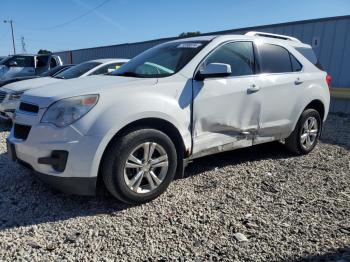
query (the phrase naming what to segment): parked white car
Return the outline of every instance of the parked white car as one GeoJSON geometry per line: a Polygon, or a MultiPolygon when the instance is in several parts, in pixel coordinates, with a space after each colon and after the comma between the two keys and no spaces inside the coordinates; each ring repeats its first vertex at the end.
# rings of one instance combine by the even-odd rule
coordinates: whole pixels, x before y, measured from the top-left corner
{"type": "Polygon", "coordinates": [[[128,61],[128,59],[99,59],[97,60],[93,60],[76,65],[62,72],[57,74],[52,77],[46,77],[36,78],[28,80],[7,84],[0,88],[0,118],[6,120],[11,120],[15,111],[19,104],[20,98],[23,93],[28,90],[59,82],[68,79],[85,77],[87,76],[104,74],[112,72],[128,61]]]}
{"type": "Polygon", "coordinates": [[[98,175],[102,178],[108,190],[117,198],[128,203],[140,203],[152,200],[166,190],[175,175],[183,174],[184,162],[201,156],[278,140],[285,140],[286,147],[297,154],[307,154],[315,147],[328,113],[330,98],[328,85],[330,80],[328,75],[313,65],[317,62],[310,46],[302,43],[297,39],[285,36],[264,34],[255,32],[244,35],[207,36],[178,40],[159,45],[139,55],[109,76],[98,76],[61,82],[26,92],[22,97],[8,141],[8,149],[12,158],[34,169],[40,178],[65,192],[85,195],[94,193],[98,175]],[[308,54],[309,59],[305,58],[303,53],[308,54]]]}

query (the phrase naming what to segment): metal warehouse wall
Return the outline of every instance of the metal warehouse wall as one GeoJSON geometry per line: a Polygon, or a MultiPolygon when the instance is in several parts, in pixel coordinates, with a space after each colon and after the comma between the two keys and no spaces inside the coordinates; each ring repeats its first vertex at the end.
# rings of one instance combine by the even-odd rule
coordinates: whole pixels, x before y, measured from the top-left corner
{"type": "MultiPolygon", "coordinates": [[[[350,15],[348,16],[334,17],[317,19],[277,24],[228,30],[206,33],[202,35],[229,34],[243,34],[249,31],[260,31],[288,35],[293,36],[312,46],[320,62],[324,68],[332,77],[332,85],[336,87],[343,87],[350,88],[350,15]]],[[[60,55],[65,63],[78,63],[92,59],[116,57],[123,58],[131,58],[144,51],[160,43],[175,39],[177,38],[165,38],[150,41],[117,45],[84,49],[60,52],[56,53],[60,55]]],[[[337,99],[333,99],[331,107],[332,111],[340,111],[350,113],[350,100],[346,101],[337,99]]]]}

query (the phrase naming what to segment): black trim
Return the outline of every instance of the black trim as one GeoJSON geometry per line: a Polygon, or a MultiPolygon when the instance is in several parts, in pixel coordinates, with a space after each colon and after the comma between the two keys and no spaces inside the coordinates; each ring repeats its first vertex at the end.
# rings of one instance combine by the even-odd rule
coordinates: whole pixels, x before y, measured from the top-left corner
{"type": "Polygon", "coordinates": [[[14,124],[13,128],[14,132],[14,137],[18,139],[26,140],[30,132],[31,128],[31,126],[24,125],[18,124],[14,124]]]}
{"type": "Polygon", "coordinates": [[[87,196],[91,196],[95,195],[96,185],[97,181],[97,177],[64,177],[49,175],[34,171],[33,167],[29,164],[17,158],[19,164],[33,171],[34,176],[43,182],[60,191],[67,194],[82,195],[87,196]]]}
{"type": "Polygon", "coordinates": [[[55,150],[51,152],[51,157],[43,157],[38,159],[38,163],[52,166],[53,169],[58,172],[63,172],[65,169],[68,157],[68,151],[60,150],[55,150]]]}
{"type": "Polygon", "coordinates": [[[36,113],[40,112],[39,111],[39,106],[23,102],[21,102],[19,108],[19,110],[27,112],[36,113]]]}
{"type": "Polygon", "coordinates": [[[35,175],[42,181],[50,185],[54,188],[57,189],[62,192],[67,194],[82,195],[95,195],[97,177],[61,177],[50,175],[43,174],[35,171],[35,175]]]}
{"type": "Polygon", "coordinates": [[[7,139],[6,138],[7,150],[9,156],[12,161],[16,161],[17,159],[16,151],[15,149],[15,145],[12,143],[7,139]]]}

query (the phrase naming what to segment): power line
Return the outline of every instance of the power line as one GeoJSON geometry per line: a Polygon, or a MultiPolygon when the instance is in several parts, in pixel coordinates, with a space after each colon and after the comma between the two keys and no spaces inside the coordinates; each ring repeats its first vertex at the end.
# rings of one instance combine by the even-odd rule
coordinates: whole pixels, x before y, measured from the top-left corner
{"type": "Polygon", "coordinates": [[[35,29],[36,30],[46,30],[55,29],[60,27],[65,26],[82,18],[93,12],[97,9],[101,7],[107,3],[111,1],[112,0],[105,0],[100,4],[84,13],[74,18],[63,23],[48,27],[35,29]]]}

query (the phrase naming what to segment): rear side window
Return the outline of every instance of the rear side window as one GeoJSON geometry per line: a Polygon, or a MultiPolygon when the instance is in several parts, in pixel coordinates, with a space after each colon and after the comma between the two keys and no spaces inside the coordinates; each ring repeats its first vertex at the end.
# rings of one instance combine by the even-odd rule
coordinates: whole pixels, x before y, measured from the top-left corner
{"type": "Polygon", "coordinates": [[[313,64],[316,65],[318,61],[316,56],[314,52],[311,48],[294,48],[300,53],[313,64]]]}
{"type": "Polygon", "coordinates": [[[232,72],[231,76],[239,76],[250,75],[254,74],[254,70],[255,66],[254,59],[253,42],[232,42],[234,43],[229,43],[222,46],[216,49],[213,53],[209,55],[205,62],[205,66],[211,63],[219,63],[230,64],[232,72]]]}
{"type": "Polygon", "coordinates": [[[318,60],[312,48],[296,48],[296,50],[300,53],[313,64],[321,70],[323,70],[323,67],[318,60]]]}
{"type": "Polygon", "coordinates": [[[263,44],[259,47],[260,65],[260,69],[261,73],[274,73],[293,72],[290,56],[288,51],[284,48],[276,45],[268,44],[263,44]]]}

